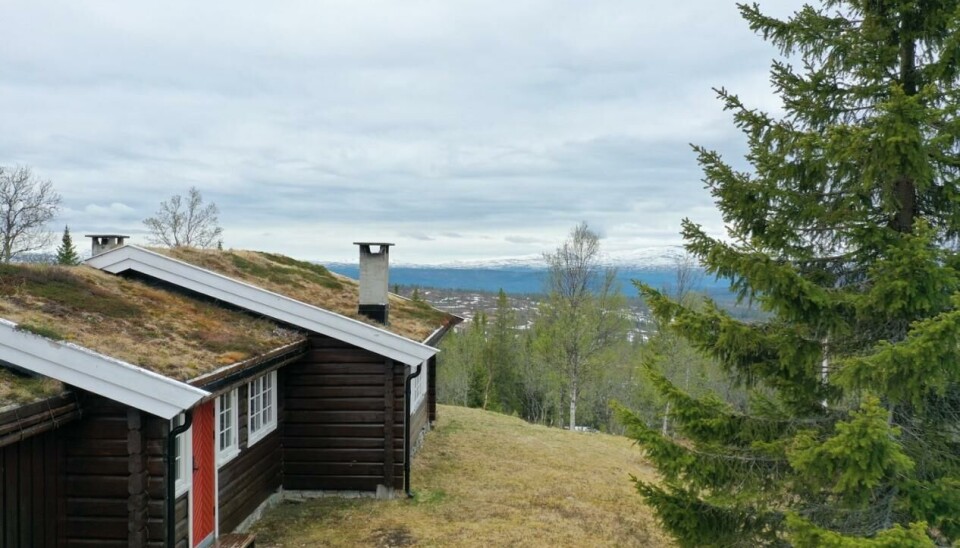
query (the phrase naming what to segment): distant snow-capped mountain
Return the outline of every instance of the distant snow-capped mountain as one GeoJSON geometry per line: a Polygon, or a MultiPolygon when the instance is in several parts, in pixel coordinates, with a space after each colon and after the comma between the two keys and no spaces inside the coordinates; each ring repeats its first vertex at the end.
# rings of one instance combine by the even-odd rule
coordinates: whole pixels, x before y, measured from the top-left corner
{"type": "MultiPolygon", "coordinates": [[[[429,264],[392,263],[390,270],[390,283],[395,285],[496,292],[502,289],[511,294],[538,294],[544,292],[547,275],[545,260],[539,254],[519,257],[511,257],[429,264]]],[[[682,255],[682,248],[675,246],[663,246],[624,253],[612,253],[603,260],[604,264],[617,267],[617,282],[627,295],[636,295],[632,280],[640,280],[653,287],[668,288],[675,283],[677,257],[682,255]]],[[[699,289],[713,296],[721,296],[727,293],[726,285],[710,277],[699,281],[699,289]]],[[[328,263],[324,263],[332,271],[355,279],[359,277],[359,266],[355,263],[328,263]]]]}
{"type": "MultiPolygon", "coordinates": [[[[601,258],[601,265],[622,268],[638,268],[649,269],[672,268],[676,266],[677,258],[683,255],[684,249],[678,245],[662,246],[605,254],[601,258]]],[[[453,261],[437,264],[395,263],[396,267],[415,268],[483,269],[546,269],[546,262],[541,254],[520,256],[502,257],[453,261]]]]}
{"type": "MultiPolygon", "coordinates": [[[[422,265],[429,267],[474,269],[496,269],[519,268],[527,268],[540,269],[546,266],[542,255],[529,255],[525,256],[501,257],[467,260],[450,261],[436,265],[422,265]]],[[[414,267],[420,265],[403,265],[414,267]]]]}
{"type": "Polygon", "coordinates": [[[612,253],[605,258],[604,263],[610,266],[635,268],[675,268],[679,258],[685,255],[685,249],[679,245],[667,245],[612,253]]]}

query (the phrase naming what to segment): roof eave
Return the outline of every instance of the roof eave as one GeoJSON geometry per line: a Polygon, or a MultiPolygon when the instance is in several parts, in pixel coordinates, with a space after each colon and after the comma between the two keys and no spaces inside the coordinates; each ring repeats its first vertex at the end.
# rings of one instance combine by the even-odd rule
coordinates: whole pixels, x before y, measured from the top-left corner
{"type": "Polygon", "coordinates": [[[166,377],[129,363],[103,355],[79,345],[60,342],[17,329],[17,324],[0,318],[0,362],[8,363],[36,374],[48,377],[169,420],[184,410],[191,408],[210,393],[185,383],[166,377]]]}
{"type": "Polygon", "coordinates": [[[445,335],[451,329],[456,325],[463,322],[464,318],[453,314],[449,314],[449,319],[440,327],[433,332],[424,340],[424,344],[432,346],[436,346],[445,335]]]}

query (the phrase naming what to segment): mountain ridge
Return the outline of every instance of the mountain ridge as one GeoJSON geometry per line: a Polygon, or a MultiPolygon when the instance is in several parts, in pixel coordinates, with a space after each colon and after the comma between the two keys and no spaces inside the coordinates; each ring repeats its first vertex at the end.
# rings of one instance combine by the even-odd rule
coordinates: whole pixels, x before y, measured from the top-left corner
{"type": "MultiPolygon", "coordinates": [[[[651,247],[624,252],[602,253],[598,264],[603,267],[639,269],[676,269],[677,261],[686,253],[681,245],[651,247]]],[[[430,269],[516,269],[547,270],[547,264],[542,254],[494,257],[481,259],[458,260],[439,263],[425,263],[397,261],[391,263],[391,267],[430,269]]],[[[342,261],[316,261],[329,267],[347,267],[356,266],[356,262],[342,261]]]]}

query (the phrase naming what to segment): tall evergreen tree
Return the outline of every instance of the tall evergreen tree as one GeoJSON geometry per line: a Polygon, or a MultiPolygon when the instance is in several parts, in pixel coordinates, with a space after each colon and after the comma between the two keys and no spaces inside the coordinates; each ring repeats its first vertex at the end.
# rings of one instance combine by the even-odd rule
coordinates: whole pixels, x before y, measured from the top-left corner
{"type": "Polygon", "coordinates": [[[466,362],[469,368],[468,407],[485,408],[489,401],[492,378],[489,363],[489,352],[487,348],[487,314],[481,310],[476,312],[468,332],[468,347],[472,352],[468,354],[466,362]]]}
{"type": "Polygon", "coordinates": [[[488,404],[483,407],[506,412],[514,412],[520,407],[519,396],[519,353],[516,315],[504,291],[501,287],[498,293],[495,316],[489,327],[486,349],[486,360],[488,364],[490,388],[487,392],[493,392],[493,402],[488,395],[488,404]]]}
{"type": "Polygon", "coordinates": [[[64,265],[76,265],[82,262],[73,242],[68,226],[65,226],[60,246],[57,249],[56,260],[57,264],[64,265]]]}
{"type": "Polygon", "coordinates": [[[712,238],[689,219],[682,225],[686,246],[712,274],[729,278],[741,297],[758,301],[772,316],[762,323],[740,323],[714,306],[694,311],[641,284],[641,290],[655,314],[754,391],[750,405],[738,409],[715,397],[694,398],[662,376],[656,379],[659,390],[672,401],[671,424],[679,438],[665,436],[622,409],[620,415],[663,475],[662,484],[635,482],[669,530],[686,546],[788,545],[805,546],[889,546],[951,544],[960,538],[960,255],[957,251],[960,231],[960,126],[957,82],[960,69],[960,0],[825,0],[817,7],[805,6],[784,21],[764,15],[756,5],[739,5],[750,27],[798,63],[773,62],[771,76],[786,113],[779,119],[743,104],[735,95],[720,89],[718,95],[748,139],[750,171],[735,170],[716,152],[696,147],[706,180],[728,227],[729,239],[712,238]]]}

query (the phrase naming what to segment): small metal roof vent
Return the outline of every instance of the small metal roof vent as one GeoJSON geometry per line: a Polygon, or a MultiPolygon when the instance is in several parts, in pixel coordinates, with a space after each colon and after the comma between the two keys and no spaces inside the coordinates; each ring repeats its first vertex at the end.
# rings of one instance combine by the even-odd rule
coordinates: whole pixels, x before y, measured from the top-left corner
{"type": "Polygon", "coordinates": [[[89,234],[84,236],[92,239],[92,256],[96,256],[112,249],[123,246],[126,239],[130,237],[129,235],[109,234],[89,234]]]}
{"type": "Polygon", "coordinates": [[[384,324],[388,323],[389,302],[388,298],[389,276],[389,248],[396,244],[381,242],[353,242],[360,247],[360,280],[358,313],[384,324]],[[377,251],[373,251],[372,247],[377,247],[377,251]]]}

